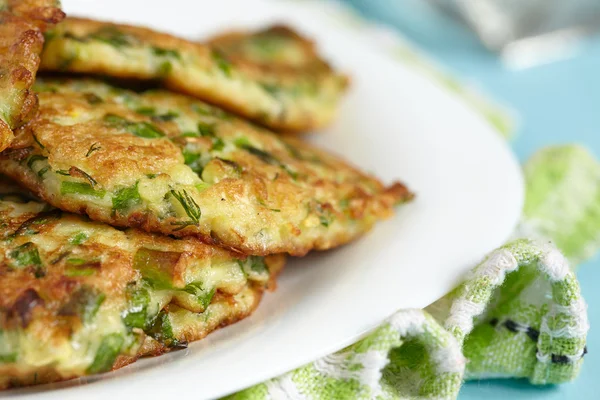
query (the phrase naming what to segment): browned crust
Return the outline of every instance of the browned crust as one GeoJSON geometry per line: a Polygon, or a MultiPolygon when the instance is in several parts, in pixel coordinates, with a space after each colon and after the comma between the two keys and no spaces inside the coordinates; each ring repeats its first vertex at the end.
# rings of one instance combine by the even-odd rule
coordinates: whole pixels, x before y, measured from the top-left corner
{"type": "Polygon", "coordinates": [[[13,137],[12,129],[19,127],[33,116],[37,107],[37,98],[31,89],[40,63],[40,55],[44,41],[43,32],[51,26],[64,18],[64,13],[58,8],[56,0],[28,0],[24,1],[10,0],[3,3],[5,7],[0,13],[0,108],[4,110],[0,115],[0,151],[8,146],[13,137]]]}

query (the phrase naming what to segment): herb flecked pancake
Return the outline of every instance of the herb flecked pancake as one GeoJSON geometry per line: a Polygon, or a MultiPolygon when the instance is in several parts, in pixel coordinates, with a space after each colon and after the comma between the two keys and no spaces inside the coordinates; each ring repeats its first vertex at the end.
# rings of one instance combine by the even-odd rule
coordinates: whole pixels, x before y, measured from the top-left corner
{"type": "Polygon", "coordinates": [[[376,221],[393,215],[393,206],[408,200],[413,196],[400,182],[387,187],[376,179],[359,171],[340,159],[294,138],[284,138],[189,97],[162,91],[151,91],[138,94],[91,80],[46,80],[37,85],[40,101],[39,114],[28,124],[19,130],[11,148],[0,153],[0,169],[49,203],[64,210],[88,215],[92,219],[118,226],[130,227],[182,237],[197,236],[205,242],[253,255],[284,253],[303,255],[312,249],[328,249],[345,243],[368,231],[376,221]]]}
{"type": "Polygon", "coordinates": [[[58,1],[50,0],[0,0],[0,151],[8,146],[13,137],[12,130],[26,122],[34,115],[37,107],[37,99],[31,88],[34,82],[40,61],[40,55],[44,41],[43,31],[53,24],[58,22],[65,16],[58,7],[58,1]]]}
{"type": "Polygon", "coordinates": [[[284,256],[244,257],[190,238],[181,240],[134,230],[118,230],[105,224],[91,221],[83,216],[62,212],[32,198],[16,186],[0,177],[0,388],[62,380],[106,371],[126,365],[145,355],[157,355],[202,338],[215,329],[237,321],[249,315],[257,305],[265,288],[274,286],[274,280],[284,263],[284,256]]]}
{"type": "Polygon", "coordinates": [[[77,18],[68,18],[48,34],[42,57],[41,69],[48,71],[62,71],[159,81],[169,89],[182,92],[220,106],[277,130],[302,131],[320,127],[332,120],[339,101],[347,85],[347,78],[335,72],[318,56],[312,43],[287,28],[276,27],[251,34],[239,34],[221,37],[205,44],[189,41],[145,28],[77,18]]]}

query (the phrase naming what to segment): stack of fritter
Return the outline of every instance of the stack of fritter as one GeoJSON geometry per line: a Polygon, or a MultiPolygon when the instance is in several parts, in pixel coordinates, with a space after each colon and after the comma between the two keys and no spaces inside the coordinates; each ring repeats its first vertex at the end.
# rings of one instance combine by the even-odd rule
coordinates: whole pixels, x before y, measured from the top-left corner
{"type": "Polygon", "coordinates": [[[37,0],[0,2],[0,92],[0,143],[6,148],[0,155],[0,173],[7,177],[0,180],[0,388],[60,380],[117,369],[141,356],[159,354],[202,338],[212,330],[248,316],[257,305],[265,288],[273,288],[286,254],[301,256],[314,249],[324,250],[349,242],[369,230],[376,221],[392,215],[394,205],[410,200],[411,194],[400,182],[389,186],[297,138],[275,134],[268,128],[288,132],[319,128],[331,120],[348,81],[319,58],[312,43],[285,27],[275,27],[255,33],[230,33],[201,44],[142,28],[74,18],[58,23],[64,14],[50,1],[37,0]],[[32,89],[37,67],[62,76],[39,78],[32,89]],[[113,83],[72,74],[102,75],[113,83]],[[249,118],[266,128],[244,120],[234,114],[249,118]]]}

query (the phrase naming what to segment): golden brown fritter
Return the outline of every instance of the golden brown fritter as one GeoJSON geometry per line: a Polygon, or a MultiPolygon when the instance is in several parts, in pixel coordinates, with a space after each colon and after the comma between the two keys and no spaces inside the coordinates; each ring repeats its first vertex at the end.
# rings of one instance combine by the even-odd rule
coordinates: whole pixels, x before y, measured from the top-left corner
{"type": "Polygon", "coordinates": [[[50,0],[0,0],[0,151],[8,146],[13,137],[12,130],[26,122],[34,115],[37,105],[37,99],[31,88],[34,82],[40,61],[40,55],[44,40],[42,33],[50,26],[58,22],[64,17],[64,13],[58,8],[58,1],[50,0]]]}
{"type": "Polygon", "coordinates": [[[287,26],[276,25],[257,32],[235,31],[224,33],[210,39],[207,44],[220,53],[235,64],[250,63],[265,70],[292,71],[296,70],[316,73],[331,73],[331,68],[319,55],[314,43],[301,36],[287,26]]]}
{"type": "Polygon", "coordinates": [[[196,43],[144,28],[76,18],[68,18],[49,34],[42,58],[41,69],[49,71],[63,71],[160,81],[168,88],[188,94],[220,106],[277,130],[300,131],[322,127],[333,118],[339,101],[347,85],[347,78],[333,71],[317,54],[312,43],[287,29],[277,27],[252,34],[234,34],[230,37],[223,37],[207,44],[196,43]]]}
{"type": "Polygon", "coordinates": [[[284,262],[284,256],[242,258],[238,255],[191,238],[179,240],[134,230],[119,230],[78,215],[66,213],[34,200],[15,185],[2,179],[0,185],[0,388],[60,380],[107,371],[125,365],[144,355],[157,355],[202,338],[213,330],[249,315],[257,305],[265,288],[273,283],[284,262]]]}
{"type": "Polygon", "coordinates": [[[312,249],[328,249],[345,243],[368,231],[376,221],[392,214],[394,205],[411,199],[411,193],[399,183],[386,187],[376,179],[359,171],[339,158],[293,138],[283,138],[188,97],[163,91],[152,91],[138,94],[90,80],[40,82],[40,114],[19,132],[12,148],[0,154],[0,168],[51,204],[64,210],[86,214],[94,220],[182,237],[197,236],[207,243],[215,244],[248,254],[264,255],[288,252],[293,255],[302,255],[312,249]]]}

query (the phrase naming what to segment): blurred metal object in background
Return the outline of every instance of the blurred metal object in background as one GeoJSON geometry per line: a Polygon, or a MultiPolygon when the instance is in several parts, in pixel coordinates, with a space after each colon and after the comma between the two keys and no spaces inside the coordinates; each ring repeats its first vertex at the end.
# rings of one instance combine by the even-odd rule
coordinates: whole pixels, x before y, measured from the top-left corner
{"type": "Polygon", "coordinates": [[[600,0],[429,0],[429,1],[462,20],[475,32],[486,47],[499,53],[509,66],[517,68],[525,68],[569,57],[576,53],[583,39],[600,31],[600,0]]]}

